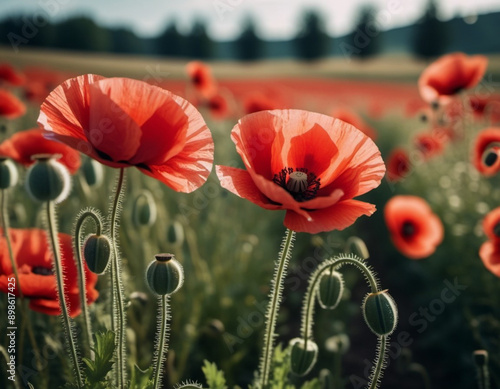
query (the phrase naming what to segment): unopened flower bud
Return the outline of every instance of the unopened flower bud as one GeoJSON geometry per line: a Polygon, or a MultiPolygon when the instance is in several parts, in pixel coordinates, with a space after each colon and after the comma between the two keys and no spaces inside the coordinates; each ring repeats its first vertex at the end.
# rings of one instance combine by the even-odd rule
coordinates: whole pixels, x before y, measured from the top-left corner
{"type": "Polygon", "coordinates": [[[318,347],[316,343],[311,340],[307,340],[307,348],[304,343],[304,339],[300,338],[295,338],[290,341],[291,351],[291,372],[296,375],[303,376],[310,372],[316,362],[318,354],[318,347]]]}
{"type": "Polygon", "coordinates": [[[143,190],[136,198],[134,202],[133,209],[133,221],[136,226],[151,226],[155,222],[157,215],[156,203],[151,193],[147,190],[143,190]]]}
{"type": "Polygon", "coordinates": [[[320,305],[323,309],[332,309],[336,308],[340,301],[342,297],[344,286],[342,275],[336,271],[330,272],[330,270],[326,270],[320,278],[319,285],[317,293],[318,301],[320,305]]]}
{"type": "Polygon", "coordinates": [[[155,255],[156,260],[149,265],[146,272],[146,279],[148,285],[153,292],[159,295],[169,295],[175,293],[182,286],[184,279],[184,275],[182,266],[175,258],[173,254],[159,254],[155,255]]]}
{"type": "Polygon", "coordinates": [[[375,293],[371,293],[366,296],[362,307],[365,320],[369,328],[378,336],[388,335],[392,333],[396,326],[398,317],[396,305],[393,299],[386,290],[375,293]]]}
{"type": "Polygon", "coordinates": [[[18,172],[16,167],[12,160],[8,159],[9,158],[0,157],[0,189],[6,189],[12,187],[16,185],[18,181],[18,172]]]}
{"type": "Polygon", "coordinates": [[[111,244],[107,236],[104,235],[90,234],[84,243],[83,248],[83,255],[88,267],[90,271],[99,275],[104,273],[109,263],[111,256],[111,244]]]}
{"type": "Polygon", "coordinates": [[[476,366],[480,367],[487,366],[488,364],[488,352],[485,350],[477,350],[473,352],[473,359],[476,366]]]}
{"type": "Polygon", "coordinates": [[[95,160],[90,158],[86,158],[82,165],[81,169],[83,173],[86,182],[89,187],[99,187],[103,180],[103,168],[101,164],[95,160]]]}
{"type": "Polygon", "coordinates": [[[183,245],[184,240],[184,229],[181,223],[177,221],[173,221],[170,225],[168,229],[167,236],[168,243],[173,246],[174,246],[178,247],[183,245]]]}
{"type": "Polygon", "coordinates": [[[26,186],[28,193],[34,200],[43,202],[48,201],[53,201],[58,203],[66,199],[70,191],[70,176],[65,166],[55,160],[61,155],[40,154],[32,157],[36,162],[28,169],[26,180],[26,186]]]}
{"type": "Polygon", "coordinates": [[[352,236],[347,240],[346,244],[347,250],[363,259],[368,259],[369,257],[369,252],[365,243],[362,239],[356,236],[352,236]]]}

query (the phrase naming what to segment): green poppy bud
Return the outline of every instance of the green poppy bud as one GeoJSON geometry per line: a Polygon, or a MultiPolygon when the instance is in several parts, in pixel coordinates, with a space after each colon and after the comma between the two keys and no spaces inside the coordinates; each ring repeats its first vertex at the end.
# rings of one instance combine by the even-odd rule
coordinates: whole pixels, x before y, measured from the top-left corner
{"type": "Polygon", "coordinates": [[[391,334],[394,330],[396,326],[398,317],[397,308],[393,299],[386,290],[375,293],[371,293],[366,296],[362,307],[365,320],[369,328],[377,335],[382,336],[391,334]]]}
{"type": "Polygon", "coordinates": [[[303,376],[310,372],[316,362],[318,354],[318,346],[314,341],[307,339],[307,346],[305,348],[304,339],[300,338],[295,338],[290,341],[291,351],[291,369],[292,373],[299,376],[303,376]]]}
{"type": "Polygon", "coordinates": [[[156,204],[152,195],[149,191],[143,190],[136,198],[134,202],[133,209],[133,221],[136,226],[151,226],[155,222],[157,215],[156,204]]]}
{"type": "Polygon", "coordinates": [[[341,299],[344,287],[342,275],[339,273],[334,271],[330,273],[330,270],[326,270],[323,274],[320,279],[319,284],[317,295],[320,306],[324,309],[332,309],[336,308],[339,303],[341,299]]]}
{"type": "Polygon", "coordinates": [[[346,245],[346,249],[350,252],[354,254],[363,259],[368,259],[369,257],[369,252],[365,243],[362,239],[356,236],[352,236],[347,240],[346,245]]]}
{"type": "Polygon", "coordinates": [[[101,164],[95,160],[90,158],[86,158],[82,165],[81,169],[83,173],[86,182],[89,187],[99,187],[103,180],[103,168],[101,164]]]}
{"type": "Polygon", "coordinates": [[[68,197],[70,190],[70,176],[66,167],[62,164],[56,161],[59,155],[39,154],[32,157],[36,162],[28,169],[26,180],[26,186],[28,193],[34,200],[43,202],[48,201],[52,201],[59,203],[68,197]]]}
{"type": "Polygon", "coordinates": [[[153,292],[159,295],[169,295],[175,293],[182,286],[184,279],[184,275],[182,266],[175,258],[173,254],[170,254],[159,254],[155,255],[156,260],[149,265],[146,272],[146,279],[148,285],[153,292]]]}
{"type": "Polygon", "coordinates": [[[473,359],[476,366],[480,367],[487,366],[488,364],[488,352],[485,350],[475,350],[473,353],[473,359]]]}
{"type": "Polygon", "coordinates": [[[171,223],[168,229],[167,234],[167,238],[168,242],[170,245],[178,247],[182,245],[184,241],[184,229],[181,223],[177,221],[173,221],[175,222],[171,223]]]}
{"type": "Polygon", "coordinates": [[[111,244],[107,236],[104,235],[90,234],[84,243],[83,248],[83,255],[88,267],[90,271],[99,275],[104,273],[108,265],[109,261],[111,257],[111,244]]]}
{"type": "Polygon", "coordinates": [[[0,189],[6,189],[12,187],[16,185],[18,181],[18,172],[14,163],[10,159],[6,158],[0,157],[0,189]]]}

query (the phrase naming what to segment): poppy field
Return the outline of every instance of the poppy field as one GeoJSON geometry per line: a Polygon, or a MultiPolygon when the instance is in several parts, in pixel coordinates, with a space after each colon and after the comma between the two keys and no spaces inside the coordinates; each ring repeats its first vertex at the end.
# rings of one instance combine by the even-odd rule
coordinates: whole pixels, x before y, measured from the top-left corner
{"type": "Polygon", "coordinates": [[[498,59],[452,52],[429,63],[412,63],[400,72],[353,63],[331,73],[324,64],[295,65],[282,72],[275,63],[266,67],[182,61],[141,66],[127,71],[116,58],[116,75],[111,56],[106,67],[78,61],[35,65],[28,56],[0,63],[0,163],[1,219],[0,260],[1,388],[316,388],[498,388],[500,384],[500,179],[500,100],[498,59]]]}

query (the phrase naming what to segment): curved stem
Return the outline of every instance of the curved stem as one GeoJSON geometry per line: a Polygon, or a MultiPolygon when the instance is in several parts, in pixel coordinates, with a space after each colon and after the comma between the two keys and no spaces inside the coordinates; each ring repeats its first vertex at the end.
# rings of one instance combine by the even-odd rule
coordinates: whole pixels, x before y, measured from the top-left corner
{"type": "Polygon", "coordinates": [[[168,303],[169,295],[165,295],[159,297],[160,303],[160,314],[159,318],[161,321],[159,328],[159,332],[157,341],[157,345],[158,349],[157,354],[155,361],[154,374],[154,388],[158,389],[160,386],[162,367],[164,363],[164,355],[168,349],[168,333],[169,307],[168,303]]]}
{"type": "Polygon", "coordinates": [[[376,360],[376,365],[372,375],[370,379],[371,381],[369,385],[369,389],[377,389],[378,385],[378,381],[382,370],[383,369],[387,342],[387,336],[379,336],[379,349],[377,353],[376,360]]]}
{"type": "Polygon", "coordinates": [[[83,387],[82,377],[78,360],[76,348],[71,327],[71,323],[67,305],[65,300],[64,289],[64,279],[62,267],[60,250],[57,233],[54,204],[52,201],[47,201],[47,218],[49,238],[54,258],[54,266],[57,284],[57,288],[61,312],[62,312],[63,324],[66,335],[66,339],[69,346],[71,359],[73,364],[76,381],[79,388],[83,387]]]}
{"type": "Polygon", "coordinates": [[[118,249],[116,233],[118,225],[118,214],[119,206],[122,195],[124,183],[124,168],[121,167],[115,193],[115,197],[112,205],[110,225],[110,232],[113,250],[113,259],[111,268],[112,288],[112,309],[117,312],[117,318],[113,313],[113,327],[117,334],[117,362],[116,367],[118,388],[122,389],[125,385],[126,375],[126,365],[124,356],[125,352],[125,344],[124,340],[125,332],[125,313],[123,297],[123,287],[121,277],[121,267],[118,249]],[[116,297],[116,308],[114,302],[114,297],[116,297]]]}
{"type": "Polygon", "coordinates": [[[75,246],[76,260],[80,293],[80,303],[82,311],[84,327],[84,331],[86,335],[88,348],[89,348],[91,357],[93,356],[93,341],[91,328],[92,328],[89,314],[87,306],[86,284],[84,263],[81,257],[81,232],[83,225],[87,218],[92,218],[96,225],[97,235],[100,235],[102,230],[102,222],[99,216],[95,214],[92,210],[87,210],[80,215],[77,221],[75,228],[74,242],[75,246]]]}
{"type": "Polygon", "coordinates": [[[269,378],[270,368],[273,350],[273,341],[277,317],[283,289],[283,282],[290,257],[290,254],[293,243],[295,232],[287,229],[282,245],[282,249],[279,260],[276,264],[274,276],[271,289],[270,301],[266,313],[266,325],[264,339],[264,345],[260,369],[260,387],[263,388],[268,384],[269,378]]]}

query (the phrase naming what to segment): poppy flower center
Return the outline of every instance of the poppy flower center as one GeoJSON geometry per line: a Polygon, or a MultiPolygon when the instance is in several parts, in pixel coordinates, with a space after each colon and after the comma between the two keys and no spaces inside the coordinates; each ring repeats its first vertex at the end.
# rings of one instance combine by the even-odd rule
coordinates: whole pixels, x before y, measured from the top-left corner
{"type": "Polygon", "coordinates": [[[274,175],[273,182],[287,190],[294,198],[297,201],[301,202],[313,199],[316,195],[321,185],[320,180],[314,173],[310,172],[305,168],[290,168],[284,167],[279,173],[274,175]]]}
{"type": "Polygon", "coordinates": [[[493,232],[495,236],[500,237],[500,222],[498,222],[493,228],[493,232]]]}
{"type": "Polygon", "coordinates": [[[401,231],[402,234],[404,238],[410,238],[415,235],[415,234],[417,230],[415,224],[409,221],[405,221],[402,226],[401,231]]]}
{"type": "Polygon", "coordinates": [[[488,167],[492,167],[498,160],[498,148],[494,146],[495,147],[489,147],[483,154],[483,160],[484,164],[488,167]]]}
{"type": "Polygon", "coordinates": [[[52,269],[40,266],[36,266],[32,268],[32,273],[39,275],[50,276],[48,275],[53,275],[54,273],[52,269]]]}

